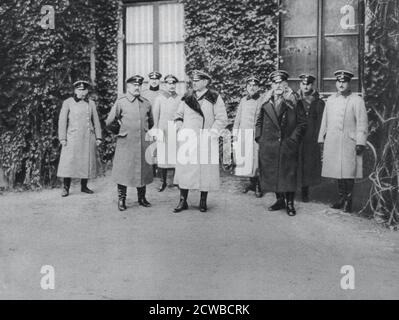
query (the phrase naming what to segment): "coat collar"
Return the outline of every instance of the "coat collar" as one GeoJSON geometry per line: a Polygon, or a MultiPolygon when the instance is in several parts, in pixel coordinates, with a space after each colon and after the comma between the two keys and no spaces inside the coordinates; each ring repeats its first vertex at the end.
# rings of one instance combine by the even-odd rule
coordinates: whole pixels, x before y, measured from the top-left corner
{"type": "Polygon", "coordinates": [[[252,99],[256,101],[257,100],[261,97],[259,96],[261,96],[259,91],[257,91],[254,95],[250,96],[249,93],[246,97],[247,101],[252,99]]]}
{"type": "MultiPolygon", "coordinates": [[[[276,102],[274,97],[272,97],[269,101],[265,103],[265,111],[266,113],[275,125],[280,128],[280,120],[279,122],[278,116],[275,109],[276,102]]],[[[281,114],[283,114],[288,109],[294,110],[294,105],[293,105],[283,98],[282,100],[277,103],[282,103],[281,108],[281,114]]],[[[294,94],[293,91],[292,94],[294,94]]]]}
{"type": "Polygon", "coordinates": [[[162,91],[162,95],[166,98],[169,99],[171,97],[175,99],[178,95],[176,92],[171,93],[166,91],[162,91]]]}
{"type": "Polygon", "coordinates": [[[79,101],[84,101],[88,103],[89,101],[89,97],[87,94],[86,97],[83,99],[78,99],[76,95],[74,95],[73,98],[76,103],[81,102],[79,101]]]}
{"type": "Polygon", "coordinates": [[[136,100],[136,99],[141,102],[143,102],[143,100],[141,96],[139,95],[140,96],[135,96],[133,95],[129,92],[127,92],[126,95],[127,99],[131,102],[135,102],[133,101],[136,100]]]}
{"type": "Polygon", "coordinates": [[[309,95],[304,95],[302,91],[298,89],[297,94],[300,100],[302,100],[309,104],[309,105],[315,101],[319,100],[319,93],[315,90],[309,95]]]}
{"type": "Polygon", "coordinates": [[[201,109],[201,107],[198,101],[198,100],[193,92],[189,91],[182,97],[182,101],[184,101],[189,108],[190,108],[201,115],[202,118],[204,118],[204,115],[201,109]]]}
{"type": "Polygon", "coordinates": [[[160,89],[159,85],[155,87],[151,87],[150,85],[149,90],[152,91],[159,91],[160,89]]]}
{"type": "MultiPolygon", "coordinates": [[[[313,90],[311,94],[308,96],[311,96],[315,98],[315,100],[319,99],[319,93],[315,90],[313,90]]],[[[307,96],[303,94],[301,90],[299,90],[298,89],[297,94],[301,99],[307,96]]]]}
{"type": "Polygon", "coordinates": [[[199,101],[203,100],[203,99],[208,101],[212,104],[215,104],[217,100],[219,95],[216,91],[210,90],[208,89],[203,95],[196,99],[199,101]]]}
{"type": "Polygon", "coordinates": [[[352,91],[350,90],[349,90],[343,94],[339,92],[337,92],[336,97],[340,97],[341,96],[345,98],[350,97],[348,96],[352,95],[352,91]]]}

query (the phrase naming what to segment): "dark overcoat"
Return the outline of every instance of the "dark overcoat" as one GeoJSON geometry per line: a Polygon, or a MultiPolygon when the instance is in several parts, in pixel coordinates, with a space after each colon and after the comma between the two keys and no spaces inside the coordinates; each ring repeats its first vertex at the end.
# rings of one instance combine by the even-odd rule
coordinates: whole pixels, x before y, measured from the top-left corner
{"type": "Polygon", "coordinates": [[[297,184],[297,173],[299,145],[306,130],[306,117],[302,103],[297,101],[295,94],[291,90],[278,102],[272,97],[262,105],[256,124],[256,140],[259,144],[259,155],[260,177],[261,187],[263,192],[295,192],[297,184]],[[276,113],[276,106],[281,111],[276,113]]]}
{"type": "Polygon", "coordinates": [[[152,157],[148,152],[151,142],[148,133],[149,129],[153,126],[153,119],[150,102],[141,96],[135,97],[128,93],[117,100],[115,104],[112,108],[106,120],[106,125],[110,124],[116,119],[120,119],[121,125],[117,140],[113,163],[112,178],[115,183],[131,187],[140,187],[153,182],[152,162],[152,157]]]}
{"type": "Polygon", "coordinates": [[[298,170],[298,185],[302,187],[317,185],[321,183],[321,170],[322,166],[321,153],[318,141],[318,137],[324,109],[325,103],[319,96],[318,92],[314,91],[310,96],[304,97],[299,90],[298,96],[303,105],[307,119],[307,128],[301,144],[300,143],[298,170]]]}

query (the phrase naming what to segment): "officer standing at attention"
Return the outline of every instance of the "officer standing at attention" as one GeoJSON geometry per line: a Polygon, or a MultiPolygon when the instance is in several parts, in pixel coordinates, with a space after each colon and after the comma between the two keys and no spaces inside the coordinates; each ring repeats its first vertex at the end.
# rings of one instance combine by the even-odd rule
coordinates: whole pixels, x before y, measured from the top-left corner
{"type": "MultiPolygon", "coordinates": [[[[161,77],[162,79],[162,75],[161,73],[157,71],[153,71],[148,74],[149,82],[149,88],[147,89],[142,91],[142,97],[146,98],[150,103],[152,108],[154,107],[155,99],[164,92],[160,87],[161,77]]],[[[156,176],[157,172],[156,155],[155,157],[154,155],[152,168],[154,177],[156,176]]]]}
{"type": "Polygon", "coordinates": [[[120,123],[120,127],[117,139],[112,171],[112,179],[117,184],[118,194],[118,209],[123,212],[126,208],[127,187],[137,187],[137,192],[139,205],[145,207],[150,207],[151,205],[146,198],[146,185],[153,181],[153,176],[151,166],[151,159],[146,159],[146,151],[151,142],[149,137],[148,132],[153,126],[153,119],[150,102],[141,96],[140,91],[144,78],[139,75],[136,75],[126,80],[127,91],[125,95],[118,99],[112,108],[106,120],[106,126],[111,125],[117,118],[120,123]]]}
{"type": "Polygon", "coordinates": [[[74,96],[69,98],[63,102],[59,118],[58,127],[58,135],[62,147],[57,174],[58,177],[63,177],[63,186],[62,197],[68,197],[71,183],[71,178],[81,178],[81,192],[89,194],[94,192],[87,187],[88,179],[97,177],[97,153],[96,149],[102,141],[101,128],[97,111],[94,101],[89,99],[89,89],[90,85],[89,81],[83,80],[78,80],[73,84],[74,88],[74,96]]]}
{"type": "Polygon", "coordinates": [[[240,164],[236,164],[235,171],[235,175],[245,177],[249,177],[250,183],[247,187],[244,188],[243,193],[246,193],[250,190],[254,191],[257,198],[259,198],[263,196],[260,186],[258,167],[259,157],[259,145],[254,141],[256,121],[262,104],[262,97],[259,91],[259,85],[260,81],[258,77],[254,76],[251,76],[246,79],[246,96],[242,98],[238,106],[233,128],[233,133],[235,142],[233,143],[234,147],[235,162],[239,159],[249,159],[249,164],[247,160],[240,164]]]}
{"type": "Polygon", "coordinates": [[[178,106],[181,101],[181,97],[176,92],[176,85],[178,81],[177,77],[171,74],[164,77],[165,85],[167,90],[162,92],[155,100],[155,102],[152,108],[154,119],[154,129],[159,129],[162,133],[161,137],[157,136],[157,161],[158,171],[160,171],[162,183],[159,189],[159,192],[163,192],[167,185],[167,174],[168,170],[174,170],[176,163],[176,153],[174,156],[168,153],[171,150],[177,150],[176,143],[177,143],[175,135],[168,131],[169,127],[174,125],[175,114],[177,110],[178,106]],[[173,144],[173,147],[169,146],[173,144]]]}
{"type": "Polygon", "coordinates": [[[318,141],[324,150],[323,154],[322,177],[338,179],[338,190],[339,200],[331,206],[335,209],[342,209],[346,212],[352,212],[352,205],[354,182],[355,178],[363,178],[362,157],[366,145],[368,133],[368,118],[364,100],[358,95],[352,92],[350,86],[351,79],[355,76],[352,72],[344,70],[339,70],[335,72],[337,93],[330,96],[326,103],[321,125],[318,141]]]}
{"type": "Polygon", "coordinates": [[[306,113],[307,121],[307,128],[301,144],[300,145],[299,153],[298,176],[298,183],[301,187],[303,202],[309,202],[309,187],[317,185],[321,183],[321,155],[319,146],[317,141],[325,104],[323,100],[319,97],[319,93],[314,88],[314,83],[316,79],[313,75],[307,74],[302,74],[299,76],[300,80],[300,88],[297,93],[299,99],[302,103],[306,113]]]}
{"type": "Polygon", "coordinates": [[[263,192],[275,192],[277,200],[268,210],[273,211],[285,209],[289,216],[296,216],[296,211],[294,205],[294,200],[297,183],[297,171],[299,146],[306,129],[306,115],[302,103],[298,102],[295,94],[292,89],[288,87],[287,79],[289,77],[287,72],[283,70],[277,70],[270,75],[272,83],[272,89],[265,96],[265,101],[260,111],[256,126],[256,140],[259,144],[259,159],[261,187],[263,192]]]}
{"type": "Polygon", "coordinates": [[[223,129],[227,126],[227,114],[225,105],[223,100],[219,93],[208,88],[211,82],[211,78],[206,72],[195,70],[192,75],[193,89],[186,93],[178,107],[175,118],[175,120],[178,130],[178,138],[184,136],[184,133],[190,132],[194,134],[195,140],[190,146],[189,154],[189,159],[194,158],[195,161],[179,161],[179,154],[181,154],[178,149],[178,154],[174,182],[179,185],[180,191],[180,200],[173,212],[177,213],[188,209],[187,198],[189,190],[200,190],[200,203],[199,208],[201,212],[207,212],[207,196],[209,191],[218,190],[220,183],[219,160],[219,138],[223,129]],[[202,143],[205,139],[210,143],[202,143]],[[215,159],[212,155],[216,155],[215,159]]]}

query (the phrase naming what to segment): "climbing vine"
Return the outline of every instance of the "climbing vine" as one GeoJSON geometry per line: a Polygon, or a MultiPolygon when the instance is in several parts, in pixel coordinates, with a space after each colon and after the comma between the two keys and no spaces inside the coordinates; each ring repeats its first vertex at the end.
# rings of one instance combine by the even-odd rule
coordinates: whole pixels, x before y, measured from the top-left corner
{"type": "MultiPolygon", "coordinates": [[[[97,103],[100,114],[105,114],[115,98],[116,87],[116,55],[120,2],[116,0],[109,1],[103,0],[92,1],[86,0],[69,1],[65,0],[3,0],[0,10],[0,97],[0,161],[10,187],[20,186],[33,189],[40,188],[45,185],[53,185],[56,181],[56,171],[58,163],[60,148],[57,136],[57,123],[62,101],[72,93],[71,83],[78,77],[90,76],[90,52],[95,47],[97,81],[93,91],[98,97],[97,103]],[[41,10],[45,5],[54,8],[54,27],[45,29],[42,25],[43,14],[41,10]]],[[[109,145],[105,144],[101,150],[102,158],[108,158],[109,145]]]]}
{"type": "Polygon", "coordinates": [[[365,59],[365,80],[366,102],[371,111],[370,117],[371,121],[371,132],[377,146],[378,161],[375,169],[370,176],[372,187],[367,207],[371,208],[377,221],[392,227],[399,223],[398,187],[399,183],[399,65],[398,53],[399,49],[399,2],[394,0],[381,1],[377,0],[367,0],[366,5],[366,18],[368,22],[366,26],[366,34],[368,41],[365,59]]]}

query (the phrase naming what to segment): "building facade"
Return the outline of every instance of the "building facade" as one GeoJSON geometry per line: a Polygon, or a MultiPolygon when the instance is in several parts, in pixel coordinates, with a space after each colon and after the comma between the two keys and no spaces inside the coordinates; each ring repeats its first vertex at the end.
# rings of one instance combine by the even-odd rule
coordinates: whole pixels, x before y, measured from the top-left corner
{"type": "Polygon", "coordinates": [[[185,72],[184,39],[184,8],[183,4],[176,1],[124,1],[122,28],[119,46],[118,65],[118,84],[119,92],[123,91],[124,79],[132,75],[137,74],[145,76],[150,72],[155,70],[161,72],[164,76],[168,74],[174,74],[179,80],[177,87],[177,91],[182,95],[185,90],[185,83],[186,79],[185,72]]]}
{"type": "MultiPolygon", "coordinates": [[[[364,1],[358,0],[279,0],[285,11],[280,20],[278,39],[279,52],[281,59],[279,67],[288,71],[291,76],[289,80],[292,87],[297,88],[298,75],[305,72],[313,73],[317,78],[317,90],[326,95],[335,91],[335,79],[333,75],[334,71],[341,68],[351,70],[355,75],[352,88],[358,92],[362,92],[362,80],[363,68],[361,63],[364,51],[364,32],[365,14],[364,1]]],[[[119,90],[123,91],[123,79],[135,73],[145,75],[154,70],[158,70],[165,75],[169,73],[175,74],[180,80],[178,87],[179,93],[183,93],[185,88],[184,25],[184,4],[177,0],[165,1],[155,1],[125,0],[121,34],[119,50],[119,90]]]]}

